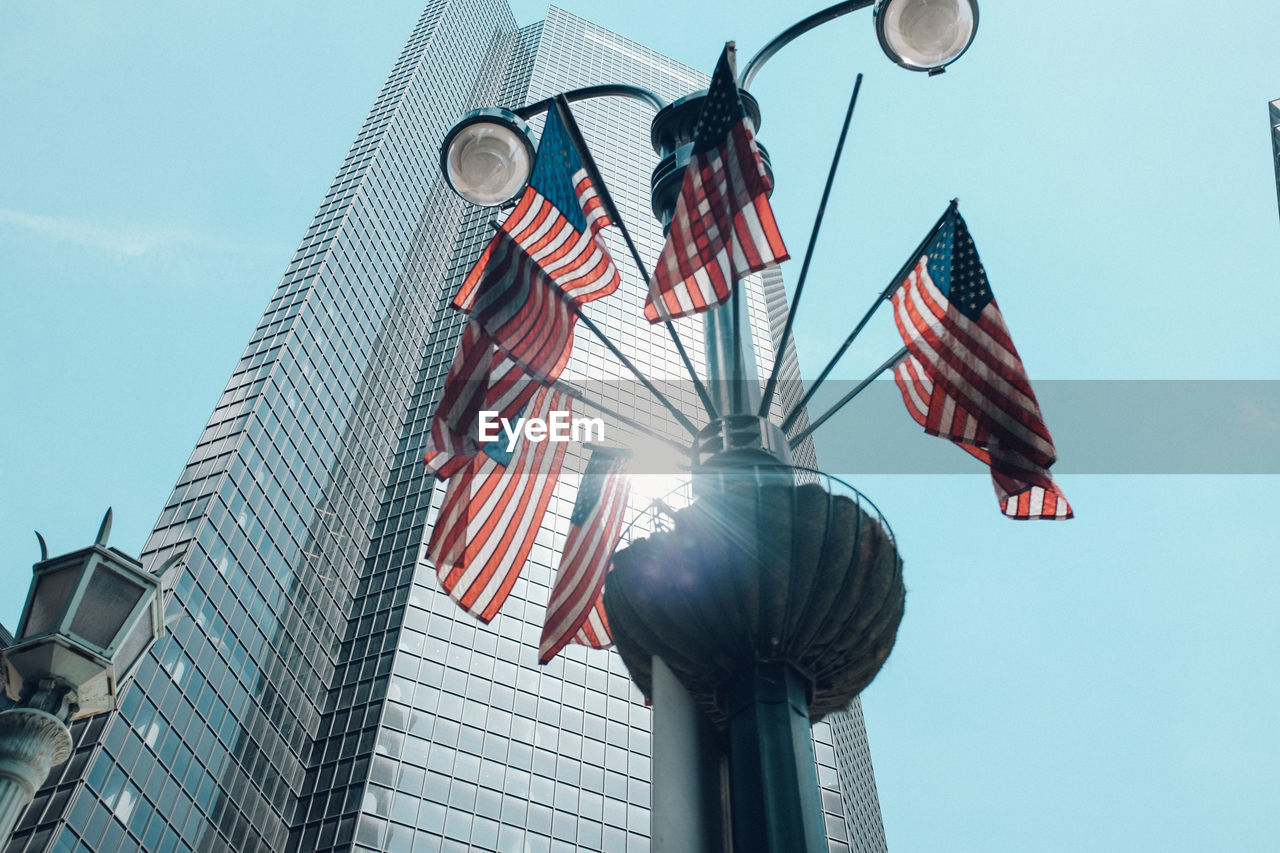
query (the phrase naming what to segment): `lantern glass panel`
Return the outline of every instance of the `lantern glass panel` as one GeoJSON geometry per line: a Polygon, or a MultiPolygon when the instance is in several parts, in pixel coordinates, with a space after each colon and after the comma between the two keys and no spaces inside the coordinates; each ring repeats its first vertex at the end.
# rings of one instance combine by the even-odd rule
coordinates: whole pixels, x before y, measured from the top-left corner
{"type": "Polygon", "coordinates": [[[79,578],[82,564],[77,563],[45,573],[36,580],[35,589],[31,596],[29,616],[19,632],[19,639],[41,635],[56,630],[79,578]]]}
{"type": "Polygon", "coordinates": [[[154,636],[154,627],[149,610],[134,625],[114,656],[115,671],[117,675],[117,683],[123,682],[131,673],[133,666],[143,654],[147,651],[154,636]]]}
{"type": "Polygon", "coordinates": [[[142,586],[118,573],[99,565],[96,569],[80,602],[71,625],[71,632],[92,644],[104,649],[110,646],[146,590],[142,586]]]}

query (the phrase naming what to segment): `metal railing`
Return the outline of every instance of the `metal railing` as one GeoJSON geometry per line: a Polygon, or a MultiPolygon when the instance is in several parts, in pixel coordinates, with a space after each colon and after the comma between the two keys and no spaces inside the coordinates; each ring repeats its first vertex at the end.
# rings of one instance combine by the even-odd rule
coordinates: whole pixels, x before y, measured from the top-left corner
{"type": "MultiPolygon", "coordinates": [[[[673,524],[674,513],[693,504],[694,500],[692,479],[688,479],[653,500],[628,523],[621,534],[619,547],[624,547],[636,540],[656,533],[669,531],[673,524]]],[[[890,541],[896,545],[896,540],[889,524],[877,506],[868,497],[839,477],[811,468],[800,466],[779,466],[780,471],[790,471],[796,484],[817,484],[833,497],[839,495],[849,498],[863,512],[876,520],[890,541]]],[[[829,501],[828,507],[835,505],[829,501]]]]}

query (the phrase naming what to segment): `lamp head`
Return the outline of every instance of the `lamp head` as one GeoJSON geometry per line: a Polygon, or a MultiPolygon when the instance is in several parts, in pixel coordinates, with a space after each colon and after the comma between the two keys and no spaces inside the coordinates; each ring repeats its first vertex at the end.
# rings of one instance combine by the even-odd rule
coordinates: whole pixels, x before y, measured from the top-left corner
{"type": "Polygon", "coordinates": [[[42,560],[34,566],[32,583],[13,644],[0,650],[4,687],[10,698],[18,702],[45,678],[57,679],[78,694],[73,719],[115,709],[119,691],[163,629],[163,602],[160,592],[162,578],[143,569],[140,562],[105,543],[111,527],[109,510],[94,546],[50,559],[42,545],[42,560]]]}
{"type": "Polygon", "coordinates": [[[978,22],[977,0],[879,0],[875,9],[875,26],[882,49],[895,63],[907,69],[937,73],[961,56],[973,41],[978,22]]]}
{"type": "Polygon", "coordinates": [[[454,191],[471,203],[481,206],[497,206],[514,198],[524,189],[532,171],[535,149],[528,125],[513,112],[499,108],[483,108],[469,113],[448,132],[441,146],[441,170],[454,191]]]}

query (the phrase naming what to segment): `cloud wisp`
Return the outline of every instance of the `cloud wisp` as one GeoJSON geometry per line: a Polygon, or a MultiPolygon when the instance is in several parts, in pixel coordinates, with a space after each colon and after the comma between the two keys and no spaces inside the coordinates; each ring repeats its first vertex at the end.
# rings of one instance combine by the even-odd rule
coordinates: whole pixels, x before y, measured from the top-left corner
{"type": "Polygon", "coordinates": [[[201,242],[192,234],[180,229],[143,226],[111,226],[65,217],[57,217],[0,208],[0,225],[20,230],[55,241],[69,243],[127,257],[140,257],[174,244],[192,244],[201,242]]]}
{"type": "Polygon", "coordinates": [[[56,242],[71,244],[125,258],[139,258],[154,255],[165,249],[186,248],[232,254],[276,251],[277,247],[261,244],[247,244],[211,238],[183,228],[148,225],[122,225],[104,224],[70,217],[52,216],[0,207],[0,228],[8,228],[56,242]]]}

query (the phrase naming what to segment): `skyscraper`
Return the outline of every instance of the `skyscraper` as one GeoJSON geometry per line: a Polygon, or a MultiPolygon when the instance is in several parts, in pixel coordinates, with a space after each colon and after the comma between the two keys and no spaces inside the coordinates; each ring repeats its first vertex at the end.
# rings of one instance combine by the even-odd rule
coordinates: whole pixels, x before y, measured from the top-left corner
{"type": "Polygon", "coordinates": [[[1280,99],[1269,102],[1269,115],[1272,133],[1273,154],[1277,184],[1277,196],[1280,201],[1280,99]]]}
{"type": "MultiPolygon", "coordinates": [[[[419,463],[436,399],[462,329],[447,301],[491,234],[493,211],[468,207],[440,180],[436,146],[455,120],[474,106],[521,104],[594,82],[628,82],[673,99],[706,86],[706,75],[552,7],[543,22],[519,29],[504,0],[431,0],[413,31],[229,381],[141,556],[148,567],[185,553],[185,565],[168,602],[168,632],[145,661],[118,714],[77,724],[75,752],[40,791],[7,851],[376,850],[647,850],[649,833],[649,712],[616,655],[572,647],[545,668],[535,663],[543,609],[573,504],[573,476],[584,460],[571,457],[526,571],[500,615],[488,626],[477,623],[440,592],[421,551],[442,494],[419,463]]],[[[600,99],[575,105],[575,114],[644,256],[656,257],[662,238],[649,210],[647,180],[657,158],[646,145],[651,110],[630,100],[600,99]]],[[[880,850],[884,844],[860,713],[856,709],[814,729],[831,850],[880,850]]],[[[587,311],[648,374],[676,379],[681,374],[671,342],[640,319],[645,285],[616,246],[625,279],[619,295],[592,305],[587,311]]],[[[667,415],[621,381],[626,375],[598,343],[582,334],[566,375],[614,388],[612,403],[663,430],[667,415]]],[[[745,283],[756,354],[770,365],[785,305],[781,276],[775,270],[745,283]]],[[[694,412],[697,395],[677,385],[680,405],[694,412]]],[[[696,362],[702,359],[700,340],[686,336],[696,362]]]]}

